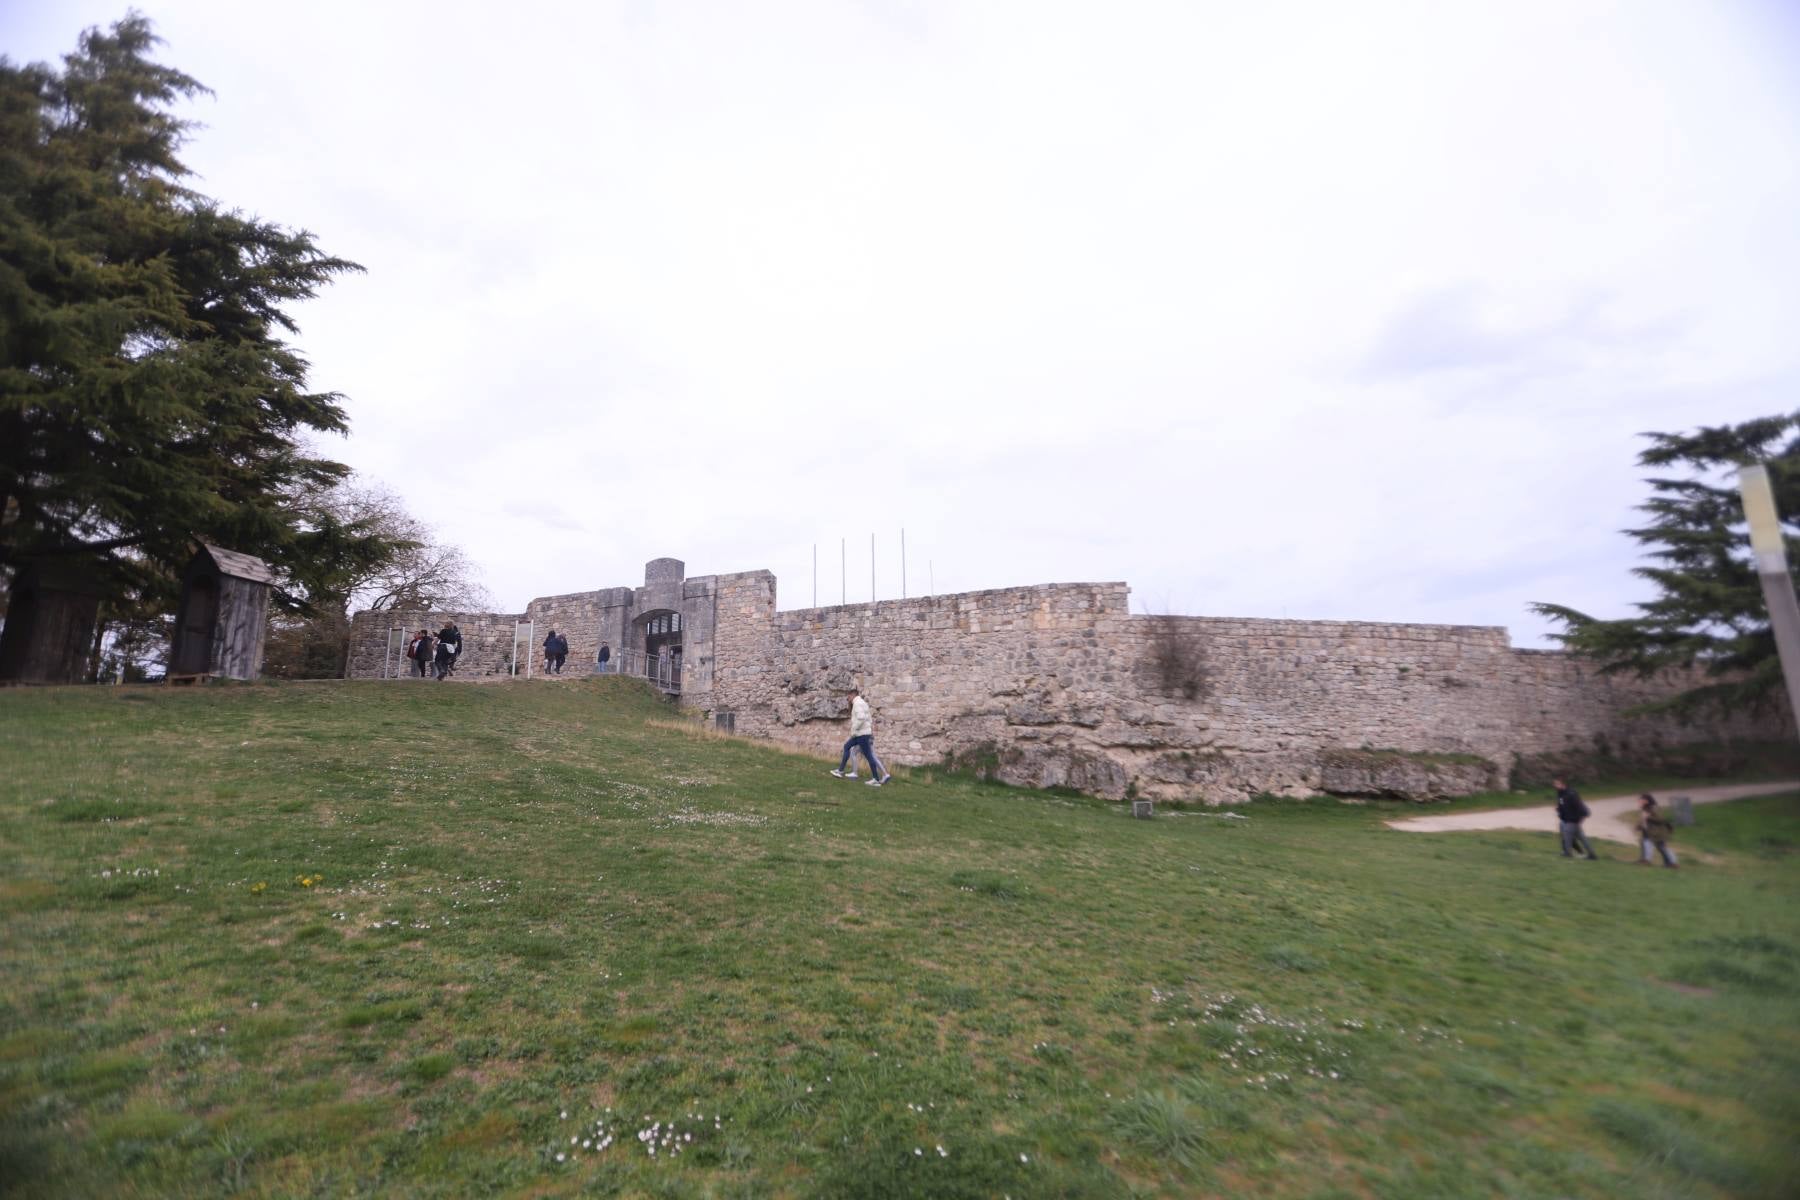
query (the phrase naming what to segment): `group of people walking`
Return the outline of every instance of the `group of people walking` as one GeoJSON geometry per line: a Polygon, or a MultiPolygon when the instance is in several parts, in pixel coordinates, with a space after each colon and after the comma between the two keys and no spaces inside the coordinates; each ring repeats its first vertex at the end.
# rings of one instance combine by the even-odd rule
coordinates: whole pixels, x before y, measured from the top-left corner
{"type": "MultiPolygon", "coordinates": [[[[1581,857],[1594,861],[1599,859],[1583,829],[1583,823],[1592,813],[1578,792],[1562,778],[1553,779],[1556,809],[1561,835],[1562,857],[1581,857]]],[[[1669,843],[1673,835],[1673,824],[1651,793],[1642,793],[1639,799],[1639,819],[1636,826],[1640,849],[1637,865],[1653,865],[1653,850],[1666,868],[1677,868],[1678,860],[1669,843]]]]}
{"type": "MultiPolygon", "coordinates": [[[[569,644],[566,636],[552,629],[544,640],[545,674],[562,674],[569,652],[569,644]]],[[[595,665],[596,673],[605,674],[610,669],[611,651],[609,643],[603,640],[598,650],[595,665]]]]}
{"type": "Polygon", "coordinates": [[[543,647],[545,658],[545,674],[561,674],[569,651],[569,645],[566,637],[552,629],[544,640],[543,647]]]}
{"type": "Polygon", "coordinates": [[[406,657],[412,661],[417,676],[423,678],[434,676],[440,682],[452,673],[462,648],[462,636],[454,621],[446,623],[435,636],[427,629],[421,628],[409,639],[406,649],[406,657]]]}

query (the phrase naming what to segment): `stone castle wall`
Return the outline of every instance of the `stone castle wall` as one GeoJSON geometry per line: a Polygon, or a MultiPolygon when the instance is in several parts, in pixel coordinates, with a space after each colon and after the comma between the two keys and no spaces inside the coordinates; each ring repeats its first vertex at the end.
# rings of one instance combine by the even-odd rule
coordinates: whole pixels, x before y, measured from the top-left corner
{"type": "Polygon", "coordinates": [[[1737,720],[1722,728],[1627,716],[1625,711],[1693,680],[1608,677],[1568,654],[1513,650],[1503,628],[1131,615],[1124,583],[1053,585],[778,613],[746,608],[741,657],[756,668],[721,676],[709,697],[713,710],[731,712],[735,729],[823,754],[835,753],[844,741],[849,687],[862,686],[877,714],[877,747],[889,761],[917,766],[955,757],[980,763],[1009,783],[1067,787],[1115,798],[1132,788],[1148,796],[1226,801],[1266,792],[1301,795],[1323,791],[1448,796],[1502,785],[1516,756],[1606,746],[1621,750],[1782,735],[1778,721],[1737,720]],[[1173,636],[1198,658],[1199,694],[1170,693],[1155,668],[1156,641],[1173,636]]]}
{"type": "Polygon", "coordinates": [[[427,612],[413,610],[356,613],[351,620],[350,648],[346,676],[350,678],[381,678],[385,673],[407,675],[414,663],[403,657],[404,641],[421,628],[429,629],[434,636],[448,621],[456,622],[465,642],[456,670],[456,678],[476,680],[506,677],[516,616],[499,614],[427,612]],[[401,649],[389,656],[387,649],[390,628],[405,630],[401,649]]]}
{"type": "MultiPolygon", "coordinates": [[[[617,588],[532,601],[538,642],[554,626],[570,639],[572,664],[588,664],[602,635],[617,649],[632,644],[632,614],[676,608],[687,626],[682,704],[747,734],[834,756],[845,739],[849,689],[861,686],[876,712],[877,748],[890,763],[923,766],[957,758],[1022,786],[1066,786],[1115,799],[1127,793],[1224,803],[1264,792],[1453,795],[1501,785],[1517,756],[1608,748],[1637,753],[1688,743],[1783,736],[1782,715],[1697,726],[1625,715],[1633,706],[1691,684],[1692,679],[1608,677],[1566,653],[1512,649],[1504,629],[1493,627],[1132,615],[1125,583],[1057,584],[779,612],[775,577],[765,570],[681,580],[675,560],[656,560],[641,590],[617,588]],[[1193,695],[1157,670],[1158,651],[1173,643],[1195,669],[1193,695]]],[[[459,675],[478,678],[503,672],[514,616],[467,614],[458,620],[471,644],[459,675]]],[[[379,625],[440,625],[442,614],[387,614],[366,623],[359,613],[351,675],[379,674],[379,625]]]]}

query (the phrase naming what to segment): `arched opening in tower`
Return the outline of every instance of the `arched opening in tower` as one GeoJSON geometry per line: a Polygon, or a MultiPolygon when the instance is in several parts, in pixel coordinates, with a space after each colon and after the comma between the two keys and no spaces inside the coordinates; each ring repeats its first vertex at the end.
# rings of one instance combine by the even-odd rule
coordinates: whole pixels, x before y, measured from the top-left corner
{"type": "Polygon", "coordinates": [[[637,620],[641,641],[640,647],[646,664],[646,673],[679,678],[683,645],[681,613],[670,610],[656,610],[642,615],[637,620]]]}

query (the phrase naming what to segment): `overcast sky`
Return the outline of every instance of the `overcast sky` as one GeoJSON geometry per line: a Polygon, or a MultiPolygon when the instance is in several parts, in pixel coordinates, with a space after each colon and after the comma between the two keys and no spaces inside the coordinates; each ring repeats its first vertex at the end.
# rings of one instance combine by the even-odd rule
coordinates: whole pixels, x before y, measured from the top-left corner
{"type": "MultiPolygon", "coordinates": [[[[1532,599],[1624,616],[1634,597],[1637,432],[1735,420],[1800,407],[1800,4],[1771,0],[1053,3],[891,2],[400,4],[145,0],[168,62],[211,86],[185,159],[219,201],[317,234],[323,247],[369,268],[298,310],[315,385],[345,393],[353,431],[326,449],[397,492],[478,563],[503,610],[542,595],[641,582],[644,560],[674,555],[695,575],[770,567],[784,608],[810,605],[817,543],[820,603],[840,602],[839,539],[845,538],[849,602],[869,599],[871,531],[880,599],[899,595],[901,527],[906,528],[909,594],[1072,580],[1128,580],[1135,606],[1158,612],[1506,624],[1519,645],[1543,644],[1532,599]]],[[[56,58],[125,8],[96,0],[17,0],[0,7],[0,51],[16,61],[56,58]]]]}

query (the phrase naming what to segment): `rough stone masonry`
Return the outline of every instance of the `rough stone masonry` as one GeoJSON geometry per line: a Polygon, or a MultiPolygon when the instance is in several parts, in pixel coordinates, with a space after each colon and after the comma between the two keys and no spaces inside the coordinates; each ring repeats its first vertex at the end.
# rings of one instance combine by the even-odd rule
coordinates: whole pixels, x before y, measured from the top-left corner
{"type": "Polygon", "coordinates": [[[552,627],[569,638],[571,667],[586,675],[603,638],[628,665],[648,648],[679,656],[681,705],[717,725],[831,756],[844,740],[849,688],[861,686],[877,713],[877,746],[889,762],[920,766],[955,760],[1024,786],[1064,786],[1116,800],[1128,794],[1225,804],[1262,793],[1449,796],[1502,785],[1518,757],[1605,749],[1640,754],[1680,745],[1781,737],[1782,713],[1698,725],[1626,714],[1632,707],[1692,684],[1689,676],[1605,677],[1591,664],[1566,653],[1513,649],[1501,627],[1133,615],[1125,583],[1052,584],[779,612],[775,576],[765,570],[689,578],[678,559],[647,563],[644,585],[534,599],[523,614],[358,613],[353,620],[350,677],[394,675],[388,630],[437,629],[448,616],[458,620],[466,643],[460,679],[509,678],[515,624],[532,622],[532,654],[552,627]]]}

